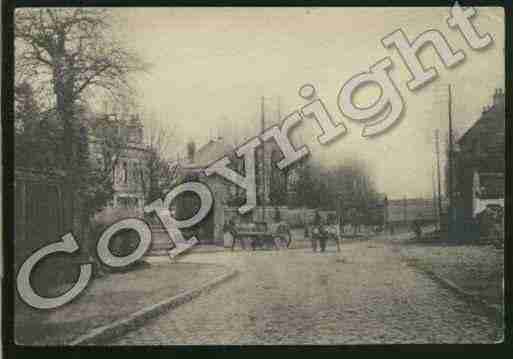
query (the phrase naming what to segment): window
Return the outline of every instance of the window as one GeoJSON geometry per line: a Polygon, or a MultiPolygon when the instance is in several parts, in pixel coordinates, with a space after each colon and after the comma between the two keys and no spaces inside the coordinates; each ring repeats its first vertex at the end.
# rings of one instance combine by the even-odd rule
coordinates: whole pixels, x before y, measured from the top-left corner
{"type": "Polygon", "coordinates": [[[499,174],[481,174],[480,179],[480,183],[481,189],[480,193],[482,199],[487,199],[504,198],[504,191],[505,183],[503,175],[499,174]]]}
{"type": "Polygon", "coordinates": [[[126,162],[124,162],[123,165],[123,181],[126,185],[127,184],[128,178],[128,166],[126,162]]]}

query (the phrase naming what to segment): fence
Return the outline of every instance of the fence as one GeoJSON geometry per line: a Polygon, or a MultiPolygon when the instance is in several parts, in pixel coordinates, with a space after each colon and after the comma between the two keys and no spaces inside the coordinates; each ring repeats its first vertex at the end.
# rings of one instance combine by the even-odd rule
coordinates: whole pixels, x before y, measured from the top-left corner
{"type": "MultiPolygon", "coordinates": [[[[72,232],[82,249],[85,239],[80,236],[77,226],[79,217],[79,209],[73,207],[71,195],[65,188],[65,172],[57,170],[48,170],[44,171],[19,167],[15,169],[14,204],[15,210],[14,257],[15,271],[17,272],[23,262],[35,251],[51,243],[59,241],[61,236],[68,232],[72,232]]],[[[42,296],[51,285],[73,280],[78,273],[78,267],[72,263],[80,260],[79,256],[83,251],[78,255],[55,254],[38,263],[38,269],[32,279],[34,283],[44,283],[43,287],[36,290],[43,290],[42,296]]]]}

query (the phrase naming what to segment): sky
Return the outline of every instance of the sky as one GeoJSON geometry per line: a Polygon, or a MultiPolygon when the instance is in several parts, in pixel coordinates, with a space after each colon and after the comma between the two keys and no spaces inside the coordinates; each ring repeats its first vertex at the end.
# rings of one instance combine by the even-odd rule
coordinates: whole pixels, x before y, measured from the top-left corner
{"type": "MultiPolygon", "coordinates": [[[[494,43],[484,50],[476,51],[469,47],[459,32],[446,26],[449,8],[281,8],[115,8],[119,21],[116,26],[122,39],[152,65],[150,72],[133,76],[133,81],[138,92],[137,100],[145,112],[152,113],[152,120],[177,129],[171,151],[182,151],[186,142],[193,139],[200,146],[214,136],[231,132],[259,135],[261,96],[265,97],[266,118],[270,121],[278,120],[278,102],[282,118],[305,105],[306,101],[297,95],[299,88],[306,83],[312,84],[334,119],[344,122],[349,132],[326,147],[315,142],[316,130],[312,121],[304,121],[294,130],[292,137],[295,145],[308,144],[312,156],[328,166],[343,162],[350,157],[356,157],[368,165],[378,191],[386,193],[392,198],[431,197],[433,189],[434,143],[434,130],[439,128],[442,134],[447,133],[447,85],[451,83],[453,95],[453,115],[456,132],[462,134],[478,119],[484,106],[490,105],[495,88],[504,88],[504,14],[502,8],[479,8],[473,22],[478,32],[492,35],[494,43]],[[337,96],[343,84],[351,77],[364,71],[387,55],[395,63],[390,73],[405,102],[405,112],[395,129],[370,140],[361,136],[361,124],[344,117],[337,108],[337,96]],[[445,69],[432,48],[428,47],[421,51],[420,57],[426,66],[435,65],[439,74],[438,79],[414,92],[409,91],[406,85],[410,75],[396,50],[384,48],[380,39],[400,27],[411,40],[428,29],[437,29],[443,33],[454,50],[461,49],[466,55],[465,61],[452,69],[445,69]]],[[[380,93],[375,85],[357,92],[356,101],[361,105],[371,105],[380,93]]]]}

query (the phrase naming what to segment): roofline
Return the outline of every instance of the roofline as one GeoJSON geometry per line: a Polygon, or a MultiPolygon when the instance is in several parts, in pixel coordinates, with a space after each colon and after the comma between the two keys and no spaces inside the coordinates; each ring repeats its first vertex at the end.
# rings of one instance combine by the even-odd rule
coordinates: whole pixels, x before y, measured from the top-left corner
{"type": "Polygon", "coordinates": [[[476,125],[484,119],[484,115],[490,112],[498,106],[494,105],[491,105],[486,112],[482,112],[480,117],[473,123],[471,127],[467,129],[463,135],[456,141],[459,145],[460,143],[476,125]]]}

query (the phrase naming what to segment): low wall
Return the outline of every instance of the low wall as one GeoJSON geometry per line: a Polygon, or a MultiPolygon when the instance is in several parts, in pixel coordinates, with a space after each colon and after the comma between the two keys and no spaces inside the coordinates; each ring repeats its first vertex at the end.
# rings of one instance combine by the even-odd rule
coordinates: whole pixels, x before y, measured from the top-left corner
{"type": "Polygon", "coordinates": [[[407,201],[406,206],[404,202],[405,201],[395,200],[389,202],[388,211],[388,222],[409,222],[418,219],[422,220],[431,221],[436,220],[437,217],[435,211],[432,201],[426,200],[413,200],[407,201]]]}
{"type": "Polygon", "coordinates": [[[113,224],[118,221],[129,218],[136,218],[143,219],[150,216],[145,216],[143,210],[139,208],[117,208],[107,207],[95,214],[94,219],[94,223],[102,227],[107,227],[113,224]]]}

